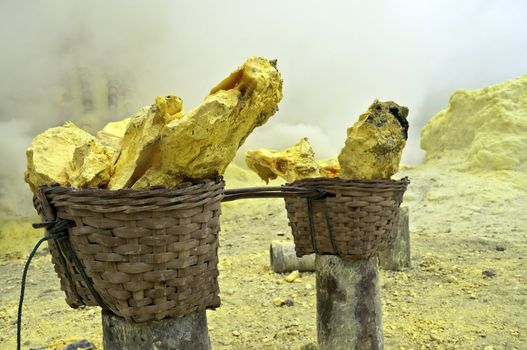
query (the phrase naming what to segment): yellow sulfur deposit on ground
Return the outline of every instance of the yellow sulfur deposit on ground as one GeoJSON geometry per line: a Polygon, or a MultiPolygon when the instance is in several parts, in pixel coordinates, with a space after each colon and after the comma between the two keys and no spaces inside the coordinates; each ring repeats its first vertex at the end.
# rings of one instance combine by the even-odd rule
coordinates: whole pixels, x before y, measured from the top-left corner
{"type": "Polygon", "coordinates": [[[251,150],[247,151],[245,160],[248,167],[252,170],[257,173],[260,178],[268,183],[271,180],[275,179],[279,176],[289,182],[293,182],[305,178],[320,176],[319,167],[314,158],[314,152],[307,138],[302,138],[297,144],[282,151],[265,149],[251,150]]]}
{"type": "Polygon", "coordinates": [[[397,172],[403,149],[406,143],[408,124],[406,118],[408,114],[408,108],[399,105],[392,101],[384,102],[375,100],[365,113],[360,116],[358,121],[347,130],[347,137],[345,145],[338,158],[341,168],[340,177],[344,179],[388,179],[397,172]]]}
{"type": "Polygon", "coordinates": [[[457,90],[450,99],[448,108],[440,112],[431,119],[421,131],[421,146],[426,152],[427,160],[446,162],[452,165],[459,170],[485,171],[490,170],[519,170],[527,173],[527,74],[518,78],[478,90],[457,90]]]}
{"type": "Polygon", "coordinates": [[[68,122],[63,126],[49,129],[33,139],[31,147],[26,152],[28,164],[25,174],[25,180],[30,186],[33,191],[39,187],[57,183],[64,186],[83,187],[97,186],[108,182],[114,155],[114,150],[103,145],[93,136],[79,128],[75,124],[68,122]]]}
{"type": "Polygon", "coordinates": [[[211,90],[203,103],[184,115],[171,121],[162,131],[159,146],[159,163],[148,169],[145,173],[132,187],[142,189],[160,185],[171,187],[183,181],[190,179],[194,180],[212,178],[223,173],[248,135],[257,127],[265,123],[277,110],[277,106],[282,97],[282,81],[274,62],[261,57],[251,57],[237,70],[211,90]]]}
{"type": "Polygon", "coordinates": [[[129,122],[121,143],[121,153],[115,167],[115,171],[108,186],[109,189],[116,189],[129,188],[149,169],[160,161],[160,146],[161,132],[169,122],[182,115],[182,103],[181,99],[175,96],[168,96],[166,97],[157,97],[155,103],[148,109],[141,109],[129,122]]]}

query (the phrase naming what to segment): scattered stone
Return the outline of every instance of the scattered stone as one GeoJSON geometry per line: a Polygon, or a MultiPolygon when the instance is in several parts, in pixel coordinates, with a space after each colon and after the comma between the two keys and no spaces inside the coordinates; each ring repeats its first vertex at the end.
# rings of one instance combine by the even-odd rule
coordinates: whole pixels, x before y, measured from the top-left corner
{"type": "Polygon", "coordinates": [[[230,339],[226,339],[224,340],[220,340],[219,343],[226,346],[230,346],[231,345],[233,341],[230,339]]]}
{"type": "Polygon", "coordinates": [[[496,251],[505,251],[506,249],[506,247],[504,245],[500,244],[496,244],[496,248],[495,246],[496,251]]]}
{"type": "Polygon", "coordinates": [[[238,337],[240,336],[240,332],[238,331],[234,331],[232,332],[233,336],[238,337]]]}
{"type": "Polygon", "coordinates": [[[286,306],[290,307],[294,305],[294,303],[292,299],[291,298],[287,298],[287,300],[286,298],[283,304],[286,306]]]}
{"type": "Polygon", "coordinates": [[[495,269],[487,269],[482,272],[482,274],[486,277],[495,277],[497,273],[495,269]]]}
{"type": "Polygon", "coordinates": [[[272,300],[274,305],[279,307],[283,306],[287,306],[290,307],[294,305],[294,301],[289,297],[285,299],[280,297],[278,297],[272,300]]]}
{"type": "Polygon", "coordinates": [[[290,283],[294,282],[296,280],[300,277],[300,274],[298,270],[295,270],[288,275],[284,277],[285,281],[289,282],[290,283]]]}
{"type": "Polygon", "coordinates": [[[458,283],[458,279],[454,276],[452,275],[450,275],[445,278],[446,282],[451,283],[457,284],[458,283]]]}
{"type": "Polygon", "coordinates": [[[316,350],[318,349],[317,345],[316,345],[313,343],[309,343],[304,345],[299,349],[302,350],[316,350]]]}
{"type": "Polygon", "coordinates": [[[436,342],[440,342],[442,341],[441,337],[438,336],[438,335],[431,333],[430,332],[430,336],[429,334],[431,340],[436,342]]]}
{"type": "Polygon", "coordinates": [[[285,300],[283,298],[279,297],[278,297],[274,299],[273,298],[273,303],[275,306],[279,306],[279,307],[284,305],[285,304],[285,300]]]}
{"type": "Polygon", "coordinates": [[[84,339],[84,340],[70,344],[66,345],[64,348],[64,350],[74,350],[83,349],[90,350],[94,350],[96,349],[95,345],[87,340],[84,339]]]}

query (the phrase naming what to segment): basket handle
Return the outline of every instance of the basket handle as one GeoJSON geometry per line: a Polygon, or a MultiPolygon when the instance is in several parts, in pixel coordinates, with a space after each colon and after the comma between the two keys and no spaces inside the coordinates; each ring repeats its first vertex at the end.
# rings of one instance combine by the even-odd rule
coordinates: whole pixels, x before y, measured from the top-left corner
{"type": "Polygon", "coordinates": [[[317,199],[336,196],[334,194],[317,188],[306,188],[290,186],[277,186],[273,187],[256,187],[235,189],[225,190],[222,202],[226,202],[240,199],[259,198],[278,198],[297,197],[317,199]]]}

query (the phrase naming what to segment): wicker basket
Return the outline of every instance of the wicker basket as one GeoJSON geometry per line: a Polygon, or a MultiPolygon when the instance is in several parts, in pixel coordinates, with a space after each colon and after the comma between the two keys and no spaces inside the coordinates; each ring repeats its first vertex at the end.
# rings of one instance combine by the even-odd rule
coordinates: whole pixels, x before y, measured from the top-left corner
{"type": "Polygon", "coordinates": [[[332,194],[320,199],[293,197],[285,198],[287,213],[294,238],[297,257],[313,253],[324,254],[335,254],[349,260],[369,258],[375,254],[382,245],[388,243],[392,237],[392,231],[404,193],[409,183],[407,177],[397,181],[391,180],[346,180],[335,178],[313,178],[293,182],[291,186],[325,191],[332,194]]]}
{"type": "Polygon", "coordinates": [[[157,189],[145,191],[129,190],[114,191],[91,189],[83,190],[59,187],[47,187],[36,192],[34,199],[35,207],[44,220],[65,219],[73,221],[75,225],[69,229],[69,240],[48,240],[55,269],[61,280],[61,288],[65,291],[67,303],[72,307],[102,305],[117,315],[136,322],[182,316],[198,310],[213,309],[220,305],[218,282],[217,258],[220,206],[225,186],[221,179],[197,184],[184,184],[174,189],[157,189]],[[76,257],[81,263],[80,269],[75,262],[76,257]],[[88,278],[88,284],[83,277],[83,272],[88,278]]]}

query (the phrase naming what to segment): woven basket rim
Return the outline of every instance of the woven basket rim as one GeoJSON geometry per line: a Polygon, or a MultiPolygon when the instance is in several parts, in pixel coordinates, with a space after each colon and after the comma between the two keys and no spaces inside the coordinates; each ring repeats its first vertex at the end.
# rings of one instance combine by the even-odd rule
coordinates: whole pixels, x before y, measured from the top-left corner
{"type": "Polygon", "coordinates": [[[285,184],[288,186],[294,186],[317,185],[321,184],[333,186],[351,186],[365,188],[393,188],[406,187],[410,182],[409,177],[404,177],[398,180],[391,179],[383,180],[374,180],[352,179],[344,179],[337,177],[333,178],[321,177],[317,177],[315,178],[307,178],[299,180],[285,184]]]}
{"type": "Polygon", "coordinates": [[[215,179],[206,179],[193,182],[184,182],[174,187],[153,187],[149,189],[120,189],[116,190],[95,188],[83,188],[67,187],[58,185],[44,186],[37,188],[45,194],[53,193],[53,194],[82,195],[90,195],[96,197],[118,197],[123,196],[139,198],[145,196],[162,195],[172,195],[184,191],[191,191],[209,184],[219,185],[224,183],[223,177],[219,177],[215,179]]]}

